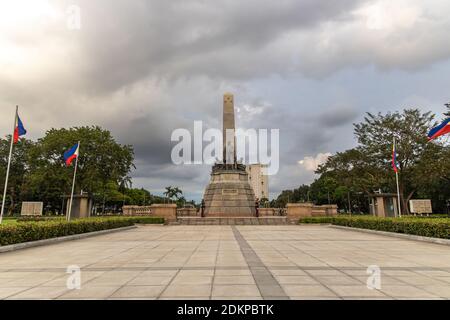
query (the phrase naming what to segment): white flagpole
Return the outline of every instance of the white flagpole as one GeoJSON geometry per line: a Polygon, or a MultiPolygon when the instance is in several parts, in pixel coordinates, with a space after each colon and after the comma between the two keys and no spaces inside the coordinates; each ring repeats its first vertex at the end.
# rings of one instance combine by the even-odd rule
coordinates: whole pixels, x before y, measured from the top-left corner
{"type": "Polygon", "coordinates": [[[400,200],[399,185],[398,176],[398,172],[396,172],[396,179],[397,187],[398,203],[398,209],[400,219],[402,217],[401,208],[400,200]]]}
{"type": "MultiPolygon", "coordinates": [[[[399,186],[398,174],[398,170],[397,163],[395,163],[396,171],[395,170],[396,176],[397,193],[398,201],[398,215],[401,219],[402,216],[401,209],[400,197],[399,186]]],[[[395,136],[394,138],[394,147],[395,153],[397,152],[396,145],[395,136]]],[[[397,156],[398,155],[395,155],[395,159],[397,156]]]]}
{"type": "Polygon", "coordinates": [[[7,169],[5,181],[3,196],[2,201],[2,205],[0,215],[0,224],[2,224],[6,199],[7,189],[9,176],[11,161],[13,148],[14,140],[14,135],[17,121],[18,113],[18,106],[16,106],[16,111],[14,120],[14,124],[13,131],[11,136],[10,149],[9,153],[7,169]]]}
{"type": "Polygon", "coordinates": [[[71,194],[69,206],[68,210],[67,221],[70,221],[73,199],[74,190],[76,177],[78,162],[79,153],[80,147],[80,140],[78,143],[78,154],[76,157],[74,172],[73,179],[71,194]]]}

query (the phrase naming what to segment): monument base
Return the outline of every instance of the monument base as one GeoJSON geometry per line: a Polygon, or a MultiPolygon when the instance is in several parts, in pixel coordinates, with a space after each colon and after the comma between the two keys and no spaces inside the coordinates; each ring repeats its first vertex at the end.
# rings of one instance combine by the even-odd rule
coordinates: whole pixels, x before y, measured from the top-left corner
{"type": "MultiPolygon", "coordinates": [[[[89,218],[91,215],[92,210],[93,206],[93,202],[92,198],[88,195],[86,194],[82,194],[84,195],[73,195],[73,202],[72,206],[70,219],[74,219],[89,218]]],[[[70,195],[68,195],[63,197],[67,199],[66,204],[66,216],[68,215],[70,202],[70,195]]]]}
{"type": "Polygon", "coordinates": [[[214,165],[211,176],[211,180],[205,191],[204,198],[205,206],[204,217],[255,217],[256,213],[254,192],[248,181],[248,175],[245,171],[245,167],[241,165],[228,166],[226,165],[214,165]]]}

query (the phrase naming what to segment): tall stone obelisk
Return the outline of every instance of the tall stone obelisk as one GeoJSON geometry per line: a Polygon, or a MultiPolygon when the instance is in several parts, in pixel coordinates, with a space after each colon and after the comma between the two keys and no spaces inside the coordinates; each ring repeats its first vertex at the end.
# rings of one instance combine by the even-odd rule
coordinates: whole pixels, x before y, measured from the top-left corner
{"type": "Polygon", "coordinates": [[[205,216],[214,217],[251,217],[256,216],[255,201],[254,191],[249,183],[248,174],[245,169],[245,165],[237,163],[236,158],[235,116],[234,115],[234,96],[230,93],[225,93],[223,99],[223,163],[216,163],[213,167],[211,175],[211,179],[205,191],[204,197],[205,205],[205,216]]]}
{"type": "Polygon", "coordinates": [[[223,99],[223,159],[224,163],[229,164],[236,164],[236,150],[235,127],[234,102],[234,96],[230,93],[225,93],[223,99]]]}

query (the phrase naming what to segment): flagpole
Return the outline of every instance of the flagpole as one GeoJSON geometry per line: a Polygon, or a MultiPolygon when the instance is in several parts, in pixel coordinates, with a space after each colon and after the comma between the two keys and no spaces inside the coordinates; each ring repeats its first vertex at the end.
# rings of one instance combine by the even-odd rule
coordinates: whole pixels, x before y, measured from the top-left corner
{"type": "MultiPolygon", "coordinates": [[[[76,158],[74,171],[72,187],[70,201],[68,212],[67,221],[70,221],[72,207],[74,190],[76,177],[78,163],[78,159],[79,155],[77,155],[76,158]]],[[[80,140],[78,143],[78,151],[80,147],[80,140]]]]}
{"type": "Polygon", "coordinates": [[[400,198],[399,185],[398,176],[398,172],[396,172],[396,179],[397,187],[398,203],[398,208],[399,216],[401,219],[402,215],[401,210],[400,198]]]}
{"type": "Polygon", "coordinates": [[[0,224],[2,224],[6,199],[7,189],[9,176],[11,161],[13,148],[14,140],[14,136],[16,125],[18,114],[18,106],[16,106],[16,114],[15,112],[13,131],[11,136],[10,149],[9,153],[7,169],[5,181],[3,196],[2,201],[2,205],[0,215],[0,224]]]}
{"type": "MultiPolygon", "coordinates": [[[[400,196],[399,187],[398,170],[398,167],[396,171],[395,170],[396,176],[396,184],[397,188],[398,206],[398,215],[401,219],[402,215],[401,210],[400,196]]],[[[394,152],[396,152],[396,145],[395,136],[394,139],[394,152]]],[[[397,165],[395,164],[394,164],[395,166],[397,165]]]]}

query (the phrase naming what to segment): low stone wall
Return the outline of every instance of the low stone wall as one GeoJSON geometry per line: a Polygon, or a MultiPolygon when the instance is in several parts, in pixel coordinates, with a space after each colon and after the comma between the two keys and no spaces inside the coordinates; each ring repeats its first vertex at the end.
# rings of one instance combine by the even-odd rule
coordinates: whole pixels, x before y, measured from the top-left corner
{"type": "Polygon", "coordinates": [[[150,206],[123,206],[123,214],[127,216],[150,216],[148,215],[164,218],[166,222],[176,221],[177,212],[177,208],[176,204],[153,204],[150,206]]]}
{"type": "Polygon", "coordinates": [[[195,208],[181,208],[177,209],[177,216],[180,217],[199,217],[201,216],[201,212],[195,208]]]}
{"type": "Polygon", "coordinates": [[[287,217],[291,220],[297,220],[303,217],[329,216],[336,216],[338,212],[337,211],[337,205],[326,205],[316,206],[311,203],[288,203],[286,207],[287,207],[287,217]]]}
{"type": "Polygon", "coordinates": [[[258,213],[260,217],[284,216],[286,215],[285,212],[286,210],[282,208],[258,208],[258,213]]]}
{"type": "Polygon", "coordinates": [[[150,215],[152,214],[151,207],[152,206],[123,206],[123,215],[130,216],[139,216],[150,215]]]}
{"type": "MultiPolygon", "coordinates": [[[[303,217],[328,216],[337,216],[337,205],[328,205],[316,206],[311,203],[288,203],[286,209],[274,208],[259,208],[258,213],[260,217],[269,217],[286,215],[289,220],[297,220],[303,217]]],[[[146,216],[150,215],[165,218],[166,222],[175,221],[179,217],[200,217],[200,211],[195,208],[185,208],[177,209],[176,204],[154,204],[150,206],[123,206],[123,214],[127,216],[146,216]]]]}
{"type": "Polygon", "coordinates": [[[258,213],[260,217],[275,216],[276,214],[276,210],[278,209],[272,208],[258,208],[258,213]]]}

